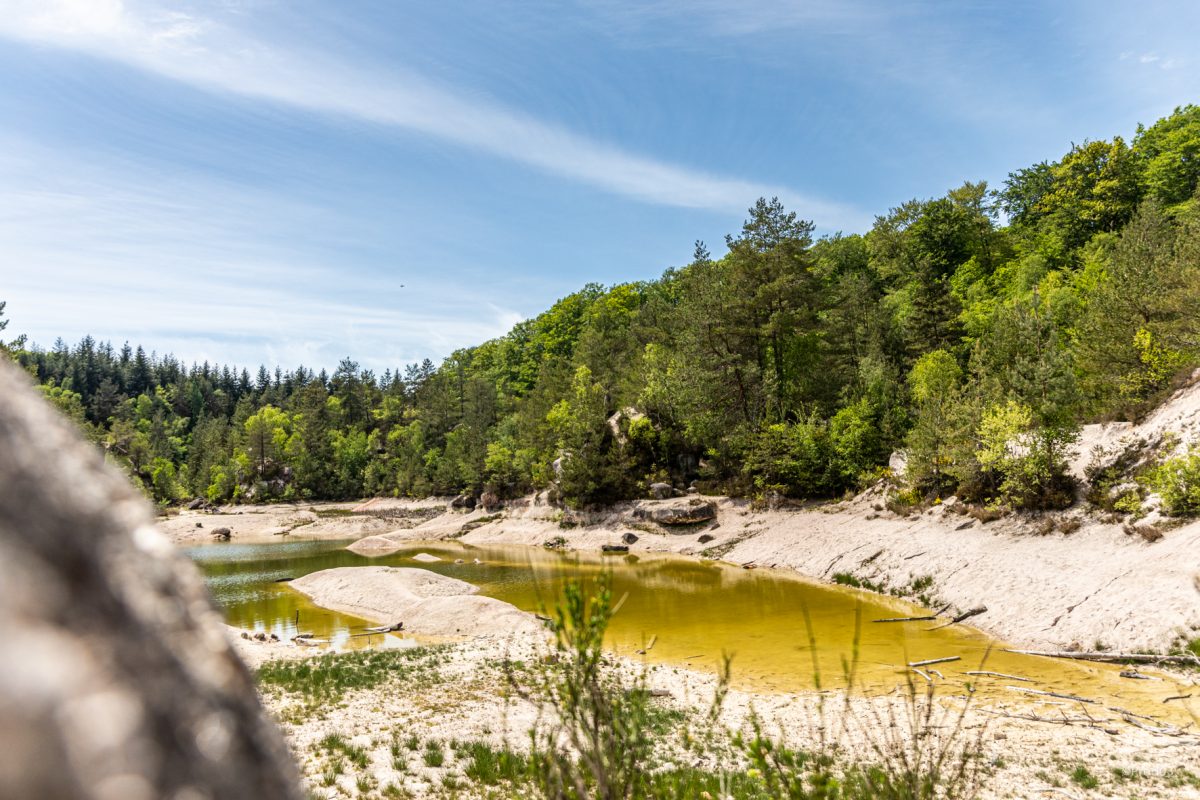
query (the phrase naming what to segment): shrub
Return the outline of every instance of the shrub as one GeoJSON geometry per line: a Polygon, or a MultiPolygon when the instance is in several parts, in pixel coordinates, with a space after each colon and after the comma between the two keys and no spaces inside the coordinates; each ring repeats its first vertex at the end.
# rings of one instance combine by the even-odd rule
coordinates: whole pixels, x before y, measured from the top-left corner
{"type": "Polygon", "coordinates": [[[509,676],[516,692],[539,705],[543,722],[532,731],[530,768],[539,790],[546,798],[622,798],[643,796],[649,781],[650,758],[652,753],[650,699],[640,676],[628,687],[604,666],[603,639],[612,612],[611,579],[607,575],[599,578],[589,594],[577,581],[568,584],[554,616],[557,662],[535,678],[532,686],[519,682],[512,671],[509,676]]]}
{"type": "MultiPolygon", "coordinates": [[[[716,718],[730,680],[728,658],[704,726],[704,744],[711,766],[703,768],[656,766],[653,759],[676,716],[650,705],[643,675],[628,681],[607,667],[600,648],[613,610],[607,575],[586,592],[577,582],[568,585],[555,615],[558,658],[546,670],[519,681],[517,665],[510,665],[509,679],[517,694],[536,703],[541,713],[533,732],[526,781],[547,800],[674,800],[685,797],[719,797],[737,800],[955,800],[975,796],[982,762],[979,757],[986,725],[973,737],[964,736],[964,721],[971,697],[956,710],[937,700],[932,682],[919,688],[910,680],[901,702],[870,705],[865,713],[856,710],[847,691],[841,724],[826,718],[824,694],[819,702],[815,741],[809,750],[794,749],[766,737],[758,717],[752,717],[749,732],[733,737],[734,751],[715,745],[716,718]],[[846,762],[845,734],[867,747],[869,763],[846,762]]],[[[479,767],[467,767],[482,782],[503,779],[518,783],[513,760],[505,773],[493,751],[481,749],[479,767]]],[[[855,687],[861,619],[857,618],[853,656],[845,665],[847,686],[855,687]]],[[[805,613],[810,651],[818,649],[805,613]]],[[[820,670],[814,659],[814,678],[820,691],[820,670]]]]}
{"type": "Polygon", "coordinates": [[[806,421],[795,423],[780,423],[769,426],[755,437],[746,456],[744,470],[760,492],[774,491],[789,497],[813,497],[830,496],[843,487],[835,465],[835,457],[828,427],[815,417],[806,421]]]}
{"type": "Polygon", "coordinates": [[[1067,470],[1066,457],[1070,447],[1078,438],[1078,430],[1072,427],[1034,426],[1033,412],[1028,406],[1010,400],[1007,404],[993,406],[985,412],[978,432],[982,444],[977,456],[980,466],[1001,475],[998,501],[1023,509],[1059,509],[1069,507],[1074,501],[1075,481],[1067,470]]]}
{"type": "Polygon", "coordinates": [[[1200,514],[1200,445],[1193,445],[1185,454],[1168,459],[1161,464],[1151,473],[1149,481],[1154,490],[1160,494],[1164,509],[1172,515],[1189,516],[1200,514]]]}
{"type": "Polygon", "coordinates": [[[834,415],[829,424],[829,435],[831,454],[833,461],[832,470],[836,491],[857,485],[877,467],[883,456],[882,445],[877,417],[869,402],[865,398],[854,404],[843,408],[834,415]]]}

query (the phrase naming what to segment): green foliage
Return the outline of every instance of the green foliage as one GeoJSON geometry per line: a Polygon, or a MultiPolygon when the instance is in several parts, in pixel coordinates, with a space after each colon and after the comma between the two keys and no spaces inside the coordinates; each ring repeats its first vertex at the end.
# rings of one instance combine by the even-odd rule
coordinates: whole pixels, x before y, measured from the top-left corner
{"type": "Polygon", "coordinates": [[[588,506],[617,500],[626,495],[629,476],[622,449],[610,424],[605,390],[593,380],[591,371],[584,365],[576,370],[570,398],[559,401],[547,416],[547,420],[558,435],[558,447],[561,454],[559,484],[563,498],[571,505],[588,506]]]}
{"type": "Polygon", "coordinates": [[[919,358],[908,375],[908,384],[914,403],[914,421],[906,443],[908,479],[916,486],[926,488],[938,493],[950,487],[952,483],[958,420],[956,414],[962,403],[960,386],[962,371],[954,357],[944,350],[934,350],[919,358]]]}
{"type": "Polygon", "coordinates": [[[1147,191],[1167,206],[1176,206],[1191,200],[1200,181],[1200,106],[1190,105],[1176,109],[1170,116],[1160,120],[1149,128],[1139,126],[1134,145],[1145,162],[1144,178],[1147,191]]]}
{"type": "Polygon", "coordinates": [[[892,449],[905,447],[915,496],[955,494],[992,505],[1055,506],[1071,499],[1063,467],[1080,421],[1141,413],[1200,361],[1200,107],[1187,106],[1139,131],[1131,144],[1119,138],[1075,145],[1060,158],[1014,171],[997,193],[982,183],[964,183],[939,197],[907,201],[879,216],[869,232],[813,239],[813,225],[775,199],[759,199],[717,257],[698,241],[691,262],[652,281],[586,286],[492,341],[379,375],[343,359],[331,375],[299,367],[291,371],[182,364],[172,357],[85,339],[44,349],[17,340],[1,347],[37,378],[47,396],[157,501],[167,503],[202,494],[213,500],[344,499],[365,494],[418,496],[490,491],[506,497],[547,488],[576,508],[642,496],[648,480],[701,481],[708,491],[833,497],[879,473],[892,449]],[[1001,447],[1002,432],[1018,437],[1001,447]]]}
{"type": "Polygon", "coordinates": [[[1165,386],[1178,370],[1198,362],[1200,345],[1200,220],[1187,214],[1179,224],[1171,221],[1156,200],[1144,204],[1113,246],[1098,257],[1097,276],[1085,295],[1076,337],[1079,366],[1094,406],[1103,410],[1120,407],[1122,403],[1143,401],[1165,386]]]}
{"type": "MultiPolygon", "coordinates": [[[[16,355],[18,351],[22,350],[26,342],[26,337],[22,335],[7,343],[0,339],[0,354],[4,354],[11,357],[16,355]]],[[[4,318],[5,314],[6,301],[0,301],[0,332],[5,331],[10,321],[4,318]]]]}
{"type": "Polygon", "coordinates": [[[1048,509],[1068,507],[1074,500],[1074,482],[1067,472],[1065,457],[1068,447],[1078,439],[1076,429],[1036,425],[1034,414],[1030,407],[1014,400],[991,406],[984,413],[978,433],[981,444],[977,457],[981,468],[997,473],[1000,477],[999,494],[994,500],[1017,508],[1048,509]]]}
{"type": "Polygon", "coordinates": [[[602,576],[589,590],[574,582],[568,584],[554,615],[557,661],[553,668],[535,676],[532,685],[522,684],[514,674],[511,678],[517,691],[543,708],[542,723],[533,730],[530,766],[541,795],[554,800],[576,800],[644,797],[649,784],[652,749],[650,697],[639,676],[629,686],[605,666],[603,639],[613,608],[609,576],[602,576]]]}
{"type": "Polygon", "coordinates": [[[313,710],[338,703],[347,694],[353,691],[372,689],[391,679],[398,678],[415,679],[430,673],[441,652],[437,647],[399,649],[359,650],[343,653],[330,653],[306,659],[284,659],[266,662],[259,667],[256,674],[260,686],[265,691],[276,691],[296,696],[309,709],[313,710]]]}
{"type": "Polygon", "coordinates": [[[1164,510],[1173,515],[1186,516],[1194,516],[1200,514],[1200,446],[1193,445],[1186,453],[1167,459],[1155,468],[1149,477],[1149,483],[1161,496],[1164,510]]]}
{"type": "Polygon", "coordinates": [[[807,422],[781,423],[769,426],[756,437],[745,457],[745,469],[759,491],[775,491],[791,497],[817,497],[830,495],[836,486],[832,474],[834,455],[828,426],[819,420],[810,418],[807,422]]]}
{"type": "Polygon", "coordinates": [[[1085,765],[1079,764],[1074,768],[1070,774],[1071,780],[1077,785],[1083,789],[1087,790],[1096,789],[1099,784],[1098,779],[1089,771],[1085,765]]]}

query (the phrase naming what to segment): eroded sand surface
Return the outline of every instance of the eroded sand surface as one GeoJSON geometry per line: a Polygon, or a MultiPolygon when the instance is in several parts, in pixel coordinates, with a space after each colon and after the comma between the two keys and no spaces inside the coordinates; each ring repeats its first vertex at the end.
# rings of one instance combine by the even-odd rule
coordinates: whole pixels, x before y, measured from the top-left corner
{"type": "Polygon", "coordinates": [[[509,638],[515,636],[544,634],[545,628],[534,616],[502,601],[477,595],[477,587],[462,581],[417,568],[385,567],[347,567],[319,571],[296,579],[289,585],[319,605],[383,625],[403,624],[404,632],[430,636],[509,638]]]}

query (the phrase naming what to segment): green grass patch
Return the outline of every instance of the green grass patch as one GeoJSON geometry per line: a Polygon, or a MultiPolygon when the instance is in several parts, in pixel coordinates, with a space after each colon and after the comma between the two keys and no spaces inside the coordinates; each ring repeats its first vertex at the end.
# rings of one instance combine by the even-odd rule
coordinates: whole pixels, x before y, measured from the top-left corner
{"type": "Polygon", "coordinates": [[[426,766],[433,768],[442,767],[445,762],[445,751],[441,743],[436,740],[432,739],[426,742],[422,757],[426,766]]]}
{"type": "Polygon", "coordinates": [[[349,692],[372,689],[391,679],[398,678],[409,680],[430,678],[435,674],[443,647],[423,647],[401,649],[363,650],[344,653],[331,653],[301,660],[277,660],[264,663],[257,671],[258,684],[265,691],[275,691],[298,696],[309,708],[338,702],[349,692]]]}
{"type": "Polygon", "coordinates": [[[832,579],[835,584],[857,588],[875,592],[882,593],[885,587],[881,584],[877,584],[867,579],[857,577],[851,573],[845,572],[838,572],[833,575],[832,579]]]}
{"type": "Polygon", "coordinates": [[[464,770],[465,777],[474,783],[490,786],[506,783],[516,784],[524,782],[528,779],[529,765],[529,757],[514,752],[508,749],[497,749],[484,742],[474,742],[466,745],[460,749],[460,756],[466,763],[464,770]]]}
{"type": "Polygon", "coordinates": [[[1075,767],[1070,774],[1071,780],[1083,789],[1094,789],[1098,787],[1099,783],[1098,779],[1089,771],[1085,765],[1080,764],[1075,767]]]}

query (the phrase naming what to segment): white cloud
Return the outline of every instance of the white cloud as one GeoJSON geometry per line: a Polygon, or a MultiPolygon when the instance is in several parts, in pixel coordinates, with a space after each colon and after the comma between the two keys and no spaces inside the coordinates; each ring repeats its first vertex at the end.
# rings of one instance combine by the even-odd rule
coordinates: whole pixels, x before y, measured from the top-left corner
{"type": "Polygon", "coordinates": [[[20,140],[0,139],[0,298],[6,301],[11,333],[26,333],[38,344],[49,347],[59,335],[72,342],[86,334],[118,343],[127,340],[179,356],[182,360],[331,367],[351,353],[366,367],[380,370],[452,351],[503,334],[522,317],[486,287],[459,286],[448,292],[445,274],[406,273],[402,278],[365,269],[348,272],[344,258],[330,264],[308,250],[337,248],[343,219],[331,219],[337,212],[286,198],[189,176],[144,173],[127,163],[103,167],[82,163],[20,140]]]}
{"type": "Polygon", "coordinates": [[[537,167],[547,172],[650,203],[740,214],[758,197],[776,195],[824,228],[858,229],[871,221],[857,209],[781,187],[717,175],[628,152],[614,145],[599,142],[494,103],[462,95],[412,74],[392,74],[386,77],[348,67],[326,56],[279,51],[210,20],[107,0],[94,5],[88,0],[0,0],[0,35],[79,50],[118,61],[209,90],[253,97],[321,113],[329,113],[414,131],[537,167]]]}

